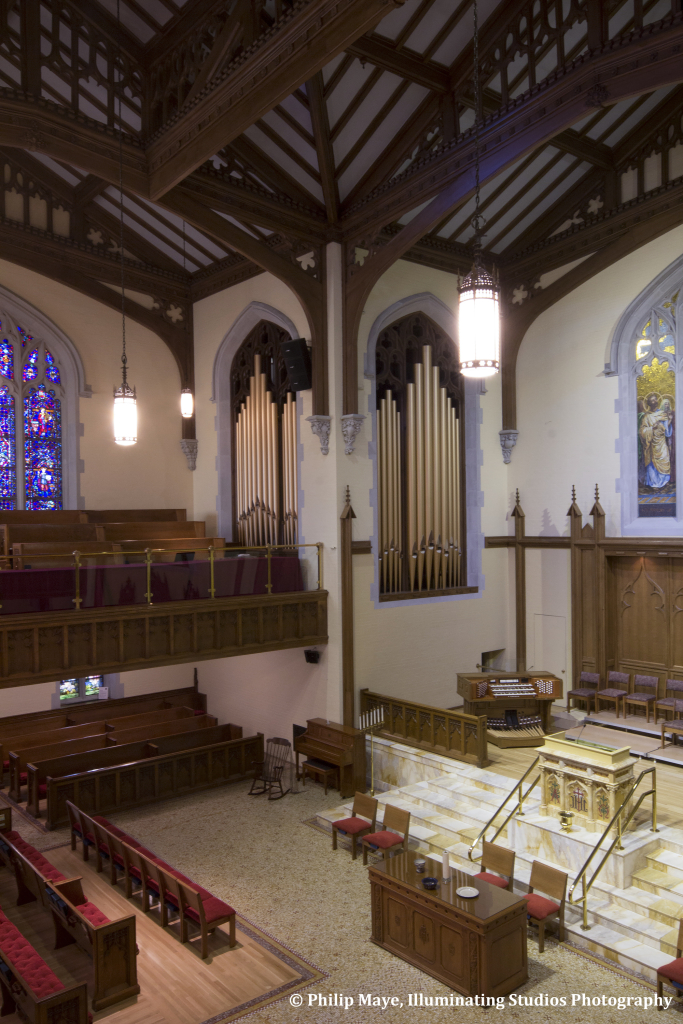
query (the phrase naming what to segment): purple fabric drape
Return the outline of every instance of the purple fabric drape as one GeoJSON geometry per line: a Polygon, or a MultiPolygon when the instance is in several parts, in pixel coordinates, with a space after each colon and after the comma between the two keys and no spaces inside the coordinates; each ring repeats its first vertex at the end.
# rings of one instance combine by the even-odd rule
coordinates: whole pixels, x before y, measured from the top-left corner
{"type": "MultiPolygon", "coordinates": [[[[37,569],[11,570],[0,572],[0,615],[73,609],[76,590],[74,569],[37,569]]],[[[130,565],[90,566],[80,568],[80,594],[83,608],[89,608],[145,604],[147,587],[146,567],[143,563],[130,565]]],[[[193,562],[153,563],[151,571],[152,600],[156,604],[177,601],[200,600],[210,597],[210,561],[202,560],[193,562]]],[[[262,557],[216,559],[214,566],[215,597],[223,597],[267,593],[267,559],[262,557]]],[[[273,556],[271,560],[272,593],[284,593],[304,590],[300,561],[297,556],[273,556]]]]}

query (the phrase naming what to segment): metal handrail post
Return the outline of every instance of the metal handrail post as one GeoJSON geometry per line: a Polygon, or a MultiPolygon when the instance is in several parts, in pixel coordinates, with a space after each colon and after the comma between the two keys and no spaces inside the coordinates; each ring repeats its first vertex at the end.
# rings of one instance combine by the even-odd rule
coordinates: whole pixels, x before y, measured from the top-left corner
{"type": "Polygon", "coordinates": [[[523,802],[524,798],[523,789],[521,782],[520,781],[519,790],[519,796],[518,809],[517,814],[519,817],[524,816],[523,807],[523,802]]]}
{"type": "Polygon", "coordinates": [[[146,561],[146,574],[147,588],[146,597],[148,605],[152,605],[151,580],[151,563],[152,549],[146,547],[145,551],[146,561]]]}
{"type": "Polygon", "coordinates": [[[657,827],[657,803],[656,780],[656,770],[653,769],[652,812],[652,826],[651,831],[657,833],[660,831],[657,827]]]}
{"type": "Polygon", "coordinates": [[[586,881],[585,874],[582,881],[583,887],[583,922],[581,926],[582,930],[586,931],[591,929],[588,923],[587,898],[586,881]]]}
{"type": "Polygon", "coordinates": [[[76,610],[80,610],[82,601],[80,594],[80,569],[81,565],[80,558],[80,551],[74,551],[73,555],[75,559],[75,572],[76,576],[75,581],[75,593],[76,595],[74,599],[76,610]]]}
{"type": "Polygon", "coordinates": [[[210,557],[210,585],[209,592],[211,600],[215,598],[215,576],[214,563],[215,549],[212,544],[209,549],[210,557]]]}

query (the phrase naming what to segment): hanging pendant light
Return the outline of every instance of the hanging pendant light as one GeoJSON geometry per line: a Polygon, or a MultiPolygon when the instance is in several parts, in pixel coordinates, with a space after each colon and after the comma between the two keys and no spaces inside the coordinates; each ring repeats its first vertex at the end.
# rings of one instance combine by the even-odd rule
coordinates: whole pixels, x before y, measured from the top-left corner
{"type": "MultiPolygon", "coordinates": [[[[123,166],[122,143],[122,102],[121,89],[122,75],[119,73],[119,125],[120,229],[122,339],[122,383],[114,391],[114,408],[113,412],[114,440],[118,445],[129,446],[137,443],[137,410],[136,389],[128,384],[127,376],[125,301],[124,221],[123,206],[123,166]]],[[[117,21],[120,29],[120,0],[117,0],[117,21]]]]}
{"type": "Polygon", "coordinates": [[[471,222],[474,229],[474,261],[472,269],[462,282],[460,288],[458,326],[460,371],[464,376],[475,377],[491,376],[500,370],[500,328],[499,289],[496,281],[482,263],[482,238],[485,221],[480,212],[480,176],[479,121],[481,106],[481,95],[479,71],[479,52],[477,0],[473,1],[474,28],[473,48],[474,52],[475,132],[475,213],[471,222]]]}

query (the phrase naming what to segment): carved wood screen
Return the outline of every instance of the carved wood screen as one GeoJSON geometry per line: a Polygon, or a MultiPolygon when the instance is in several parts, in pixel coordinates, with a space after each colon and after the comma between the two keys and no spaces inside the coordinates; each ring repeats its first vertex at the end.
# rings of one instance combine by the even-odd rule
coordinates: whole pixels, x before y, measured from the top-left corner
{"type": "Polygon", "coordinates": [[[683,677],[683,560],[679,557],[636,557],[608,558],[608,600],[613,606],[615,630],[608,632],[608,662],[613,660],[620,670],[649,674],[657,674],[664,678],[683,677]]]}
{"type": "Polygon", "coordinates": [[[454,342],[422,313],[399,320],[381,332],[376,345],[378,494],[380,594],[444,592],[461,586],[465,583],[463,514],[462,405],[462,379],[458,371],[454,342]]]}
{"type": "Polygon", "coordinates": [[[236,353],[231,367],[231,383],[233,430],[233,507],[236,537],[243,545],[293,544],[297,542],[298,526],[298,489],[296,424],[296,396],[290,389],[285,365],[280,353],[280,343],[289,338],[289,334],[269,321],[261,321],[249,334],[236,353]]]}

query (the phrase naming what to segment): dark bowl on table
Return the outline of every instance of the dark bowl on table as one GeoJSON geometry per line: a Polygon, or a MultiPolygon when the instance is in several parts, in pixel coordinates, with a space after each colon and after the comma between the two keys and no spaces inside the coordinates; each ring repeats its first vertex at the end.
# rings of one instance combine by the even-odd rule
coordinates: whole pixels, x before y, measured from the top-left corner
{"type": "Polygon", "coordinates": [[[437,877],[425,877],[422,882],[424,888],[433,890],[437,888],[439,883],[437,877]]]}

